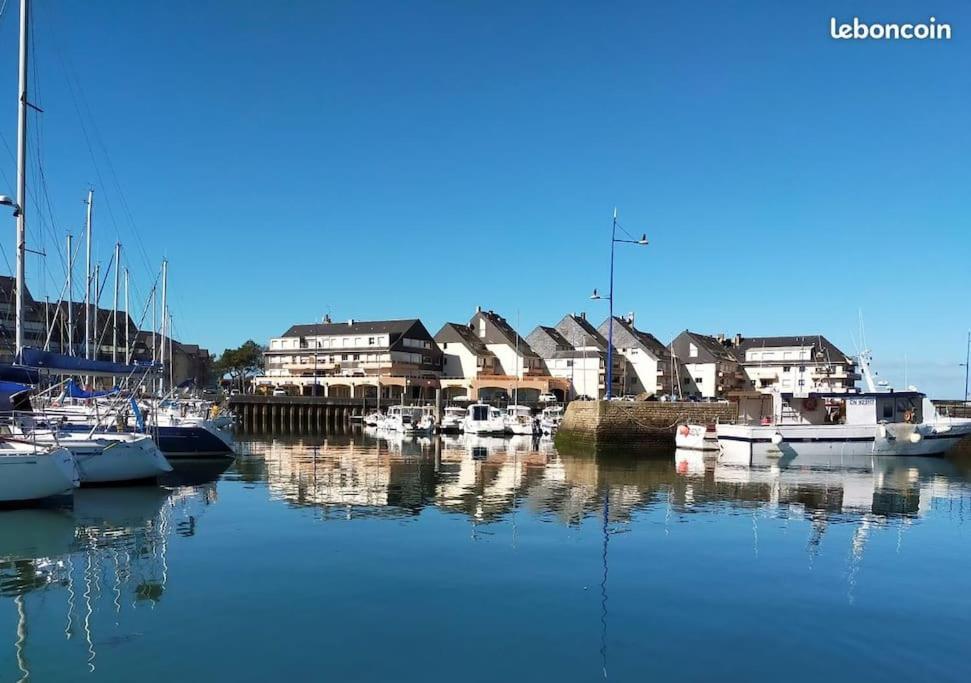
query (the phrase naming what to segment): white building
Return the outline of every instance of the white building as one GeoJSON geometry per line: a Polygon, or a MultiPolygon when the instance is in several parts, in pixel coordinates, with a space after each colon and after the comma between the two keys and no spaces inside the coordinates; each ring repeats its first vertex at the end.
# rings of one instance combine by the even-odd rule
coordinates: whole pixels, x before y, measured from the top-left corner
{"type": "Polygon", "coordinates": [[[442,353],[420,320],[414,319],[379,321],[349,321],[339,324],[326,319],[320,324],[294,325],[279,337],[271,339],[265,355],[265,375],[254,380],[257,385],[292,388],[294,393],[347,397],[376,395],[378,388],[383,389],[381,397],[390,397],[404,389],[417,396],[422,388],[437,388],[443,365],[442,353]]]}
{"type": "Polygon", "coordinates": [[[732,391],[742,389],[746,384],[746,378],[731,348],[731,343],[726,341],[723,336],[718,338],[685,330],[672,341],[669,348],[674,358],[675,372],[673,379],[673,394],[683,398],[722,398],[732,391]]]}
{"type": "Polygon", "coordinates": [[[739,335],[733,339],[732,350],[743,369],[751,387],[760,390],[777,390],[799,394],[814,391],[832,391],[837,392],[855,389],[855,383],[860,377],[855,368],[855,361],[844,353],[824,336],[818,335],[743,338],[739,335]]]}

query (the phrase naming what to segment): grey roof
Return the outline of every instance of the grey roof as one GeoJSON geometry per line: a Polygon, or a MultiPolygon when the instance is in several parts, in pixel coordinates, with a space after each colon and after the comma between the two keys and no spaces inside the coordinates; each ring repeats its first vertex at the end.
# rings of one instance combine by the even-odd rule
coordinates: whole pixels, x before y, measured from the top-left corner
{"type": "Polygon", "coordinates": [[[434,341],[439,344],[446,343],[460,343],[465,344],[475,355],[484,355],[490,353],[483,342],[479,339],[471,328],[467,325],[459,323],[445,323],[441,329],[434,335],[434,341]]]}
{"type": "Polygon", "coordinates": [[[559,331],[552,327],[542,326],[537,326],[530,334],[527,338],[527,341],[533,349],[543,357],[548,358],[555,357],[554,354],[561,351],[566,351],[573,350],[573,346],[568,341],[559,331]]]}
{"type": "Polygon", "coordinates": [[[761,348],[810,346],[813,350],[813,356],[821,352],[828,361],[840,361],[849,360],[849,357],[825,337],[821,335],[803,335],[801,336],[783,336],[743,338],[736,347],[740,361],[744,361],[745,353],[751,349],[761,348]]]}
{"type": "Polygon", "coordinates": [[[491,329],[487,327],[486,332],[485,343],[504,343],[518,349],[519,354],[524,357],[540,357],[530,346],[503,317],[491,310],[478,310],[470,321],[470,325],[474,324],[476,317],[481,316],[491,325],[491,329]],[[498,336],[490,334],[492,328],[496,331],[498,336]]]}
{"type": "Polygon", "coordinates": [[[600,351],[585,351],[573,349],[556,351],[552,354],[551,358],[558,359],[592,358],[598,357],[602,360],[606,361],[606,352],[600,351]]]}
{"type": "MultiPolygon", "coordinates": [[[[613,338],[614,346],[628,347],[636,344],[649,352],[659,359],[664,359],[670,357],[670,350],[652,334],[638,330],[628,319],[614,316],[613,338]]],[[[607,318],[597,329],[605,336],[609,330],[607,318]]]]}
{"type": "Polygon", "coordinates": [[[368,321],[352,321],[336,323],[299,324],[291,326],[282,336],[287,337],[320,336],[356,334],[403,334],[420,321],[416,319],[404,319],[402,320],[368,321]]]}
{"type": "Polygon", "coordinates": [[[584,317],[568,314],[557,323],[556,327],[573,347],[592,346],[605,351],[607,347],[607,339],[584,317]]]}
{"type": "MultiPolygon", "coordinates": [[[[715,337],[685,330],[680,336],[685,335],[698,346],[706,351],[710,355],[719,360],[737,362],[737,360],[731,349],[721,342],[715,337]]],[[[690,363],[689,359],[683,358],[681,360],[690,363]]]]}

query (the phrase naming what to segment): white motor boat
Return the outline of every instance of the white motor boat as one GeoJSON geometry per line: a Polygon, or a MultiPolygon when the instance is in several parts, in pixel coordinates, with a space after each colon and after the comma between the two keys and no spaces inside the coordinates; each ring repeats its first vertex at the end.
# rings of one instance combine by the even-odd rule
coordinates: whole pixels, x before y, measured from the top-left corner
{"type": "Polygon", "coordinates": [[[379,427],[381,422],[383,421],[384,417],[379,411],[375,411],[364,416],[363,421],[364,425],[368,427],[379,427]]]}
{"type": "Polygon", "coordinates": [[[382,426],[388,430],[405,434],[429,434],[433,432],[435,427],[435,420],[430,407],[397,406],[390,406],[382,426]]]}
{"type": "Polygon", "coordinates": [[[717,424],[716,431],[723,461],[738,464],[751,464],[753,459],[784,458],[789,461],[799,456],[837,456],[846,457],[862,455],[929,456],[942,455],[971,433],[971,420],[950,420],[940,417],[935,411],[925,419],[925,410],[933,411],[933,407],[922,393],[915,391],[873,391],[862,393],[811,392],[803,397],[777,391],[763,396],[739,399],[739,414],[748,424],[717,424]],[[764,414],[766,399],[771,399],[771,413],[764,414]]]}
{"type": "Polygon", "coordinates": [[[444,433],[458,433],[463,430],[465,418],[468,412],[466,408],[459,406],[447,406],[445,408],[440,427],[440,431],[444,433]]]}
{"type": "Polygon", "coordinates": [[[544,409],[540,416],[540,424],[541,432],[546,435],[551,435],[555,433],[561,424],[563,416],[563,410],[562,406],[552,406],[544,409]]]}
{"type": "Polygon", "coordinates": [[[505,433],[505,426],[501,411],[499,409],[483,403],[477,403],[469,406],[464,421],[464,430],[465,434],[486,435],[500,435],[505,433]]]}
{"type": "Polygon", "coordinates": [[[532,414],[532,410],[528,406],[516,405],[507,406],[506,413],[504,417],[504,425],[506,433],[517,435],[534,435],[538,430],[538,425],[536,420],[532,414]]]}
{"type": "Polygon", "coordinates": [[[79,485],[78,471],[73,457],[68,449],[58,446],[47,446],[9,437],[2,437],[0,441],[0,503],[14,503],[38,500],[70,492],[79,485]]]}

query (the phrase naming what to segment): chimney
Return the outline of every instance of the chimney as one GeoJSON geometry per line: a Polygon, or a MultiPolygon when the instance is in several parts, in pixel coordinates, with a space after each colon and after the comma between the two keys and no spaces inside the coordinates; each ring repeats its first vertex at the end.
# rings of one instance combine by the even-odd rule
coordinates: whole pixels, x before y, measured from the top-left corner
{"type": "Polygon", "coordinates": [[[579,315],[580,319],[584,320],[585,322],[586,318],[586,313],[583,311],[581,311],[579,315]]]}
{"type": "Polygon", "coordinates": [[[740,333],[736,333],[734,337],[733,342],[734,346],[736,347],[740,346],[742,340],[742,336],[740,333]]]}
{"type": "Polygon", "coordinates": [[[718,342],[723,344],[725,343],[726,337],[724,333],[719,333],[716,337],[716,338],[718,342]]]}
{"type": "Polygon", "coordinates": [[[633,325],[635,320],[635,313],[630,311],[627,315],[627,320],[628,324],[633,325]]]}
{"type": "Polygon", "coordinates": [[[477,305],[476,308],[476,313],[480,313],[482,312],[482,308],[481,305],[477,305]]]}
{"type": "Polygon", "coordinates": [[[347,322],[348,326],[352,326],[354,323],[355,322],[354,319],[349,319],[347,322]]]}

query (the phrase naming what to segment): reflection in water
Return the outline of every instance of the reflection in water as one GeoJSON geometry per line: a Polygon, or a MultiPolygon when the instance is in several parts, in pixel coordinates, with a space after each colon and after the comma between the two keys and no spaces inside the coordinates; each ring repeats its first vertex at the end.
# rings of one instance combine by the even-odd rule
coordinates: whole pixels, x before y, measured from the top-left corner
{"type": "Polygon", "coordinates": [[[867,542],[874,530],[896,526],[898,548],[909,525],[933,509],[963,517],[969,498],[967,467],[960,461],[932,458],[856,457],[785,463],[778,461],[747,467],[722,464],[715,455],[689,451],[637,457],[558,454],[548,439],[451,436],[436,438],[347,433],[327,438],[246,443],[244,447],[265,461],[265,478],[273,496],[295,505],[319,507],[327,518],[350,519],[361,516],[412,517],[428,506],[469,516],[475,539],[477,526],[509,519],[515,524],[515,511],[520,504],[533,513],[576,526],[592,515],[603,514],[604,588],[606,584],[606,555],[610,523],[629,523],[637,511],[664,505],[665,528],[687,515],[725,509],[751,517],[752,555],[759,557],[759,521],[767,518],[808,523],[806,549],[810,564],[816,559],[830,524],[855,524],[848,556],[848,597],[851,601],[867,542]]]}
{"type": "MultiPolygon", "coordinates": [[[[767,650],[785,650],[793,642],[820,644],[825,638],[795,640],[825,616],[862,618],[839,609],[857,604],[873,610],[874,595],[906,581],[904,560],[916,560],[915,545],[959,579],[967,568],[953,553],[971,499],[970,468],[965,460],[876,458],[810,462],[770,462],[742,469],[693,452],[620,455],[560,453],[547,438],[387,437],[358,431],[325,436],[238,441],[244,453],[216,485],[224,467],[197,466],[156,488],[82,489],[70,507],[0,512],[0,641],[4,681],[41,668],[38,639],[54,643],[65,672],[110,674],[123,653],[110,647],[139,638],[167,615],[192,613],[200,585],[234,594],[187,633],[168,631],[153,644],[192,650],[200,633],[221,633],[234,644],[285,652],[289,662],[309,650],[298,634],[311,633],[316,642],[338,641],[355,628],[380,637],[396,615],[409,614],[416,628],[390,631],[382,642],[390,656],[376,662],[370,648],[341,650],[331,663],[344,678],[368,679],[367,672],[340,669],[342,662],[383,671],[382,663],[405,656],[427,629],[443,642],[441,667],[459,667],[485,636],[508,648],[524,643],[517,665],[534,659],[537,633],[579,645],[558,657],[543,657],[538,679],[564,661],[559,679],[630,679],[644,657],[631,643],[662,642],[666,631],[690,630],[713,648],[737,649],[736,635],[760,627],[744,605],[766,599],[765,587],[788,581],[784,594],[772,595],[781,629],[760,634],[767,650]],[[874,558],[889,550],[903,562],[881,564],[883,585],[875,581],[874,558]],[[684,586],[713,582],[701,599],[684,586]],[[201,513],[217,501],[220,512],[199,523],[201,513]],[[245,523],[244,543],[225,541],[245,523]],[[283,566],[294,581],[271,580],[283,566]],[[333,632],[318,617],[325,611],[336,626],[333,632]],[[240,622],[248,627],[226,634],[226,625],[240,622]],[[496,533],[501,524],[511,525],[511,543],[508,535],[496,533]],[[820,612],[806,609],[830,596],[820,612]],[[291,630],[276,627],[285,620],[297,620],[291,630]],[[286,515],[287,534],[280,534],[280,515],[286,515]],[[679,591],[666,585],[676,575],[679,591]]],[[[232,663],[200,654],[193,665],[201,671],[215,659],[224,667],[207,678],[255,678],[256,659],[232,663]]],[[[652,662],[668,657],[676,668],[690,655],[676,639],[652,653],[652,662]]],[[[510,678],[504,657],[481,664],[483,677],[510,678]]],[[[895,598],[927,601],[936,585],[913,591],[905,583],[895,598]]],[[[961,613],[937,594],[934,609],[961,613]]],[[[871,633],[874,625],[859,621],[860,632],[871,633]]]]}
{"type": "MultiPolygon", "coordinates": [[[[153,606],[164,596],[167,580],[166,550],[172,529],[198,517],[204,507],[215,501],[216,483],[192,486],[183,485],[177,472],[169,477],[169,487],[152,486],[80,489],[59,507],[0,511],[0,598],[12,598],[11,602],[0,601],[0,607],[12,604],[16,609],[15,659],[21,681],[29,680],[31,673],[29,653],[31,605],[36,603],[48,609],[63,600],[63,641],[81,641],[80,661],[89,673],[97,670],[98,644],[115,644],[127,636],[114,635],[122,625],[126,611],[153,606]]],[[[46,639],[51,633],[36,633],[46,639]]]]}

